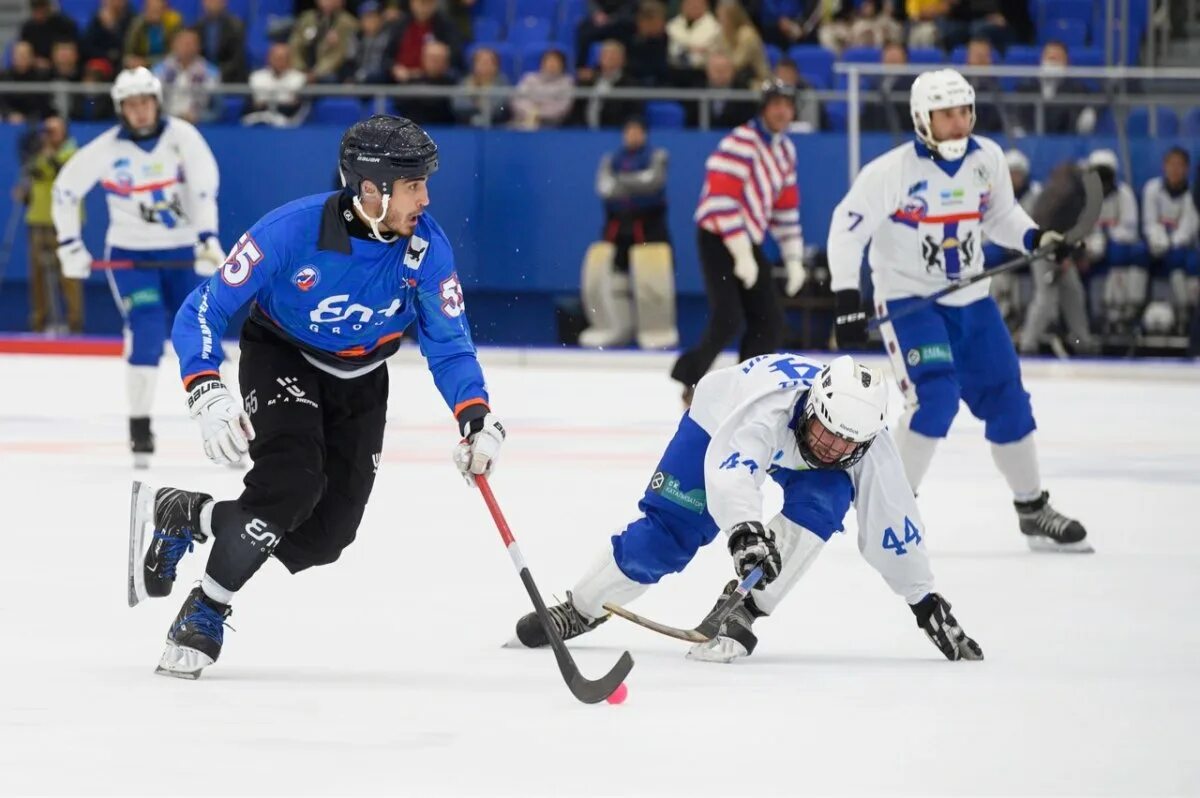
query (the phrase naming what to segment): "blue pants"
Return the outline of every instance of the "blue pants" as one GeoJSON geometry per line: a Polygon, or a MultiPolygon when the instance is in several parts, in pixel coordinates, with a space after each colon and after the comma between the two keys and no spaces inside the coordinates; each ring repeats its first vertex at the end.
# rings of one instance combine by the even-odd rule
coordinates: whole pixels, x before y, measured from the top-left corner
{"type": "MultiPolygon", "coordinates": [[[[709,435],[685,413],[674,436],[663,455],[638,506],[642,514],[612,539],[614,560],[626,577],[643,584],[653,584],[666,574],[683,571],[700,547],[713,541],[719,530],[707,507],[704,477],[704,459],[710,440],[709,435]]],[[[842,528],[842,521],[853,497],[852,483],[844,471],[797,471],[778,469],[771,474],[784,490],[784,516],[825,540],[842,528]]]]}
{"type": "MultiPolygon", "coordinates": [[[[191,291],[204,280],[188,268],[135,268],[108,272],[111,287],[118,297],[131,339],[127,354],[130,365],[153,366],[158,364],[175,315],[191,291]]],[[[194,252],[192,246],[177,249],[138,251],[110,247],[106,257],[111,260],[193,262],[194,252]]]]}
{"type": "Polygon", "coordinates": [[[1161,258],[1153,259],[1151,263],[1153,273],[1157,276],[1169,276],[1173,271],[1182,270],[1189,277],[1200,276],[1200,250],[1193,248],[1173,247],[1165,252],[1161,258]]]}
{"type": "Polygon", "coordinates": [[[1112,267],[1139,266],[1146,267],[1148,258],[1148,251],[1144,244],[1139,242],[1131,243],[1124,243],[1109,241],[1102,259],[1093,264],[1090,274],[1097,275],[1104,273],[1112,267]]]}
{"type": "MultiPolygon", "coordinates": [[[[935,304],[882,327],[883,338],[912,415],[908,428],[930,438],[946,437],[962,399],[975,416],[985,422],[985,436],[991,443],[1006,444],[1022,439],[1036,428],[1028,394],[1023,388],[1016,351],[994,299],[984,298],[961,308],[935,304]]],[[[888,314],[922,301],[917,297],[886,302],[888,314]]]]}

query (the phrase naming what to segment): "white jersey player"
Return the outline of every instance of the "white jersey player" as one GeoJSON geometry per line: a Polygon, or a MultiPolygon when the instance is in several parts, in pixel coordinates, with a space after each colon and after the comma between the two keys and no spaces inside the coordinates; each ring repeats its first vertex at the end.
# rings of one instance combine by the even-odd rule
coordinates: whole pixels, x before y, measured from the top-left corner
{"type": "MultiPolygon", "coordinates": [[[[1005,159],[1013,186],[1015,199],[1026,213],[1031,214],[1043,187],[1041,183],[1031,177],[1029,159],[1019,150],[1014,148],[1005,152],[1005,159]]],[[[1022,300],[1018,275],[1014,272],[1006,272],[991,279],[991,294],[999,306],[1002,314],[1010,328],[1014,328],[1019,324],[1025,304],[1022,300]]],[[[985,241],[983,251],[985,268],[991,268],[1004,262],[1011,256],[1009,250],[990,241],[985,241]]]]}
{"type": "Polygon", "coordinates": [[[1149,251],[1151,265],[1157,275],[1168,277],[1177,328],[1181,331],[1188,330],[1188,320],[1200,297],[1200,251],[1196,248],[1200,233],[1200,219],[1189,187],[1190,157],[1187,151],[1179,147],[1172,147],[1162,158],[1162,175],[1149,180],[1143,188],[1142,201],[1143,228],[1149,251]]]}
{"type": "MultiPolygon", "coordinates": [[[[724,662],[752,653],[757,641],[751,629],[754,619],[770,614],[808,568],[833,534],[843,530],[843,519],[852,503],[857,510],[859,550],[893,590],[909,604],[920,626],[948,659],[982,659],[981,647],[964,634],[936,589],[923,542],[925,529],[894,444],[884,426],[888,389],[881,375],[843,355],[825,365],[795,354],[781,353],[758,356],[707,375],[697,384],[692,403],[653,473],[639,505],[641,514],[616,535],[562,603],[549,609],[563,640],[592,630],[607,618],[606,601],[625,605],[667,574],[683,571],[698,549],[725,531],[737,574],[743,578],[760,565],[765,574],[754,592],[725,623],[717,637],[692,649],[691,658],[724,662]],[[765,524],[763,486],[768,477],[780,485],[784,498],[781,512],[765,524]]],[[[530,648],[549,642],[535,614],[526,615],[517,624],[517,641],[530,648]]],[[[728,585],[722,600],[739,584],[736,580],[728,585]]]]}
{"type": "Polygon", "coordinates": [[[983,236],[1009,249],[1027,251],[1057,243],[1056,259],[1067,256],[1069,249],[1058,232],[1039,229],[1015,200],[1009,169],[1001,149],[991,140],[971,135],[975,119],[973,88],[957,71],[946,69],[923,73],[913,82],[910,105],[917,138],[886,153],[865,166],[834,213],[827,244],[832,288],[837,296],[838,341],[843,347],[865,340],[866,316],[860,309],[859,266],[867,243],[878,315],[914,309],[910,315],[882,325],[880,332],[908,406],[895,435],[908,478],[915,492],[928,468],[938,441],[946,436],[962,401],[983,421],[995,462],[1012,489],[1020,527],[1034,548],[1089,550],[1083,525],[1053,510],[1041,485],[1033,435],[1036,426],[1012,341],[985,279],[930,303],[926,296],[984,270],[980,244],[983,236]]]}
{"type": "Polygon", "coordinates": [[[217,237],[218,168],[213,155],[197,129],[185,120],[162,115],[162,86],[145,67],[120,72],[111,93],[121,122],[79,150],[60,172],[54,184],[52,211],[59,244],[57,252],[65,277],[87,279],[94,260],[82,239],[79,206],[86,194],[99,183],[105,193],[109,218],[103,259],[115,268],[107,271],[109,283],[122,308],[126,324],[131,447],[137,465],[145,466],[155,447],[149,419],[157,378],[157,368],[173,316],[192,289],[219,267],[225,255],[217,237]]]}
{"type": "Polygon", "coordinates": [[[1118,162],[1116,154],[1111,149],[1101,149],[1090,153],[1087,163],[1100,177],[1104,198],[1095,228],[1085,240],[1087,254],[1092,263],[1092,274],[1105,274],[1103,297],[1106,325],[1108,333],[1129,333],[1145,303],[1148,286],[1148,273],[1146,267],[1146,249],[1139,236],[1139,214],[1136,194],[1128,184],[1118,178],[1118,162]]]}

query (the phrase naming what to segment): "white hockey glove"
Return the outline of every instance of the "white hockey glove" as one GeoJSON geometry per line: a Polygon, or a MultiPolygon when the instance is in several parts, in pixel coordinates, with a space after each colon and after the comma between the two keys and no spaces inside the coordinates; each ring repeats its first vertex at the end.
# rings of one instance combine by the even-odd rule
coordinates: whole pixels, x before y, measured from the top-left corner
{"type": "Polygon", "coordinates": [[[910,606],[918,625],[947,659],[953,661],[962,659],[973,660],[983,660],[984,656],[980,646],[972,639],[967,636],[950,611],[952,605],[937,593],[930,593],[918,603],[910,606]]]}
{"type": "Polygon", "coordinates": [[[215,235],[209,235],[194,245],[194,270],[197,275],[204,277],[211,277],[221,266],[225,257],[225,253],[219,241],[215,235]]]}
{"type": "Polygon", "coordinates": [[[795,296],[803,287],[807,278],[807,273],[800,258],[787,258],[784,262],[786,273],[785,293],[790,297],[795,296]]]}
{"type": "Polygon", "coordinates": [[[1149,227],[1146,232],[1147,245],[1151,255],[1154,257],[1161,257],[1170,247],[1170,239],[1165,230],[1160,227],[1149,227]]]}
{"type": "Polygon", "coordinates": [[[1107,239],[1103,231],[1097,230],[1087,236],[1084,240],[1087,253],[1089,258],[1094,262],[1103,259],[1107,248],[1107,239]]]}
{"type": "Polygon", "coordinates": [[[775,534],[757,521],[741,522],[731,528],[728,535],[729,549],[734,561],[735,570],[740,578],[745,578],[756,567],[762,565],[763,575],[759,582],[755,585],[755,589],[761,589],[778,577],[781,569],[781,556],[775,544],[775,534]]]}
{"type": "Polygon", "coordinates": [[[489,413],[483,417],[465,422],[462,429],[463,439],[456,447],[453,458],[456,466],[468,484],[474,486],[474,476],[481,474],[489,477],[494,468],[500,448],[507,436],[502,425],[494,414],[489,413]]]}
{"type": "Polygon", "coordinates": [[[56,253],[60,264],[63,276],[69,279],[84,280],[90,275],[93,258],[81,240],[75,239],[57,247],[56,253]]]}
{"type": "Polygon", "coordinates": [[[724,240],[725,245],[733,259],[733,272],[736,278],[742,282],[746,289],[751,289],[757,282],[759,275],[759,266],[754,254],[753,245],[749,237],[743,231],[724,240]]]}
{"type": "Polygon", "coordinates": [[[249,441],[254,439],[255,433],[251,422],[240,401],[230,393],[221,381],[212,378],[199,383],[191,389],[188,399],[189,414],[200,423],[204,450],[210,460],[219,465],[231,465],[240,461],[249,450],[249,441]]]}

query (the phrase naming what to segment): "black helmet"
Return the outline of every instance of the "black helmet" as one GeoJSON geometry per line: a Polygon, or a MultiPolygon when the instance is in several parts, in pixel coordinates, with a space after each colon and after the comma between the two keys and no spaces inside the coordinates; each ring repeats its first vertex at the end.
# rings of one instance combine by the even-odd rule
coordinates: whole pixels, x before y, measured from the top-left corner
{"type": "Polygon", "coordinates": [[[375,115],[351,126],[342,137],[339,155],[339,166],[343,182],[357,194],[363,181],[368,180],[377,185],[383,195],[390,195],[394,181],[427,177],[438,169],[438,147],[429,135],[417,124],[407,118],[385,115],[375,115]]]}
{"type": "Polygon", "coordinates": [[[796,87],[788,84],[777,78],[771,78],[764,81],[760,87],[760,108],[765,109],[772,99],[782,97],[791,100],[794,105],[797,95],[796,87]]]}

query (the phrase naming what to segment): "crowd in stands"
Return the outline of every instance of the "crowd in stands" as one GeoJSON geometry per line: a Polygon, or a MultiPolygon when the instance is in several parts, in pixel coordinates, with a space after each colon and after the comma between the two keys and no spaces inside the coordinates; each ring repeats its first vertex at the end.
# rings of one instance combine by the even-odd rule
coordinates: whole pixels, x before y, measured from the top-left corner
{"type": "MultiPolygon", "coordinates": [[[[626,87],[748,89],[772,75],[799,87],[797,131],[839,128],[845,120],[845,103],[818,103],[813,90],[844,87],[845,78],[831,71],[835,59],[881,63],[1069,64],[1069,47],[1043,35],[1039,51],[1027,44],[1035,38],[1030,18],[1012,19],[1017,4],[986,0],[742,0],[512,0],[358,0],[351,11],[344,0],[299,0],[276,16],[246,19],[249,7],[259,8],[267,0],[192,0],[187,16],[167,0],[98,0],[68,0],[69,15],[48,0],[31,0],[31,16],[6,52],[5,80],[106,83],[123,67],[147,65],[163,80],[168,112],[196,122],[244,120],[248,124],[295,125],[310,117],[310,106],[297,91],[307,84],[337,84],[463,87],[456,98],[402,98],[397,110],[423,123],[532,128],[563,125],[618,126],[632,114],[647,114],[652,124],[727,127],[747,120],[755,104],[721,97],[699,102],[646,104],[608,95],[610,89],[626,87]],[[250,97],[222,96],[221,84],[250,83],[250,97]],[[596,88],[594,95],[572,98],[575,86],[596,88]],[[503,100],[492,90],[514,87],[515,94],[503,100]]],[[[980,132],[1090,132],[1098,122],[1095,108],[1051,102],[1064,95],[1086,94],[1090,87],[1050,75],[1021,83],[978,80],[980,132]],[[1005,94],[1014,90],[1040,95],[1050,104],[1006,103],[1005,94]]],[[[0,94],[0,110],[8,121],[41,118],[53,113],[75,120],[111,120],[114,111],[105,96],[0,94]]],[[[912,77],[887,75],[865,83],[882,101],[863,104],[863,130],[908,131],[907,92],[912,77]]]]}

